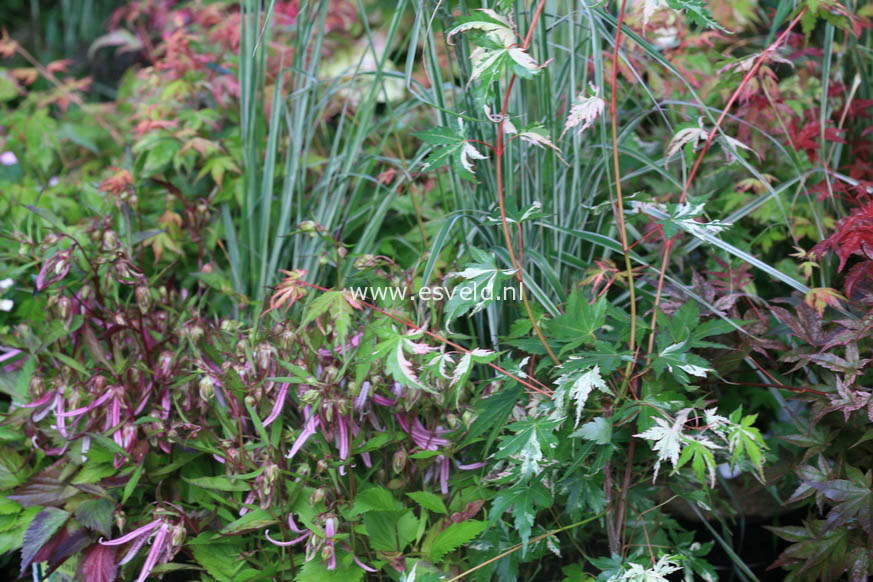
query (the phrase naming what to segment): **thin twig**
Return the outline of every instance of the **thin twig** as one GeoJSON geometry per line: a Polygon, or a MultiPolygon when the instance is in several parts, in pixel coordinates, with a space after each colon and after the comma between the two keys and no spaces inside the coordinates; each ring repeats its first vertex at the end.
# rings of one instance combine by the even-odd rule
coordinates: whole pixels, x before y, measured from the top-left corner
{"type": "MultiPolygon", "coordinates": [[[[635,354],[636,342],[636,314],[637,310],[634,279],[630,256],[624,209],[624,203],[621,184],[617,129],[617,85],[619,50],[626,5],[626,0],[622,0],[619,11],[615,35],[611,79],[610,109],[612,149],[616,199],[616,220],[625,261],[625,268],[630,297],[630,334],[628,343],[631,354],[635,354]]],[[[623,397],[631,377],[636,358],[634,356],[627,364],[625,375],[619,394],[619,399],[623,397]]]]}
{"type": "MultiPolygon", "coordinates": [[[[559,366],[560,362],[549,345],[536,320],[526,293],[523,277],[523,266],[517,258],[513,247],[511,235],[509,231],[505,205],[503,179],[502,156],[504,152],[503,128],[507,113],[510,95],[517,76],[513,73],[504,94],[500,119],[498,123],[496,148],[494,148],[496,160],[496,174],[498,202],[505,241],[512,266],[515,272],[515,277],[519,284],[522,301],[534,332],[554,364],[559,366]]],[[[544,7],[545,0],[540,0],[532,19],[521,50],[527,50],[531,40],[535,27],[544,7]]],[[[519,237],[519,250],[522,246],[522,242],[519,237]]]]}
{"type": "MultiPolygon", "coordinates": [[[[721,125],[728,115],[732,107],[745,87],[755,75],[769,52],[773,51],[785,41],[790,33],[806,12],[808,8],[804,7],[792,21],[783,33],[766,49],[757,56],[755,62],[746,74],[718,118],[697,158],[680,195],[679,202],[684,202],[690,189],[691,185],[712,142],[721,125]]],[[[669,264],[671,247],[668,245],[665,250],[660,276],[662,280],[669,264]]],[[[660,302],[662,288],[659,284],[655,299],[656,307],[660,302]]],[[[656,320],[653,315],[653,321],[650,338],[654,336],[656,331],[656,320]]],[[[650,339],[650,346],[653,344],[650,339]]]]}

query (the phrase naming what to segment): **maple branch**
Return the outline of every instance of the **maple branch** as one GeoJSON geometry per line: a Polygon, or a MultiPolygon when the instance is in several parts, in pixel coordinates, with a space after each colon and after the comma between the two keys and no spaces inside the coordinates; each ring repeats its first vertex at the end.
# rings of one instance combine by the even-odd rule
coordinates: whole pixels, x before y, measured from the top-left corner
{"type": "MultiPolygon", "coordinates": [[[[616,197],[616,220],[625,261],[625,268],[630,296],[630,324],[629,351],[635,354],[636,340],[636,315],[637,309],[633,271],[630,258],[630,250],[627,233],[621,182],[617,132],[617,84],[619,49],[622,33],[626,4],[626,0],[622,0],[619,10],[615,34],[611,78],[611,86],[610,105],[612,151],[616,197]]],[[[628,385],[636,358],[627,363],[624,380],[619,394],[619,398],[623,397],[628,385]]]]}
{"type": "MultiPolygon", "coordinates": [[[[679,202],[684,202],[703,159],[722,123],[729,113],[732,107],[745,87],[757,72],[768,53],[774,50],[786,40],[791,31],[807,12],[807,7],[804,7],[797,15],[782,34],[767,48],[758,55],[753,65],[746,74],[738,87],[734,92],[717,120],[697,158],[680,195],[679,202]]],[[[659,280],[663,280],[669,262],[672,245],[668,244],[665,249],[661,270],[659,274],[659,280]]],[[[649,353],[651,353],[653,343],[652,339],[656,331],[656,320],[653,314],[649,345],[649,353]]],[[[661,300],[662,287],[659,283],[655,298],[656,310],[661,300]]]]}
{"type": "MultiPolygon", "coordinates": [[[[521,297],[527,316],[538,339],[555,365],[559,366],[560,362],[549,345],[537,323],[527,296],[523,276],[523,265],[517,257],[513,248],[512,239],[509,229],[505,207],[502,160],[502,156],[504,152],[503,129],[507,113],[509,98],[517,76],[513,74],[510,79],[503,97],[500,119],[498,123],[496,147],[492,148],[495,152],[496,162],[496,175],[498,202],[503,233],[512,266],[515,271],[515,277],[519,284],[521,297]]],[[[545,0],[540,0],[531,21],[522,49],[527,50],[531,40],[535,27],[544,7],[545,0]]],[[[521,235],[519,229],[519,251],[521,254],[521,235]]]]}

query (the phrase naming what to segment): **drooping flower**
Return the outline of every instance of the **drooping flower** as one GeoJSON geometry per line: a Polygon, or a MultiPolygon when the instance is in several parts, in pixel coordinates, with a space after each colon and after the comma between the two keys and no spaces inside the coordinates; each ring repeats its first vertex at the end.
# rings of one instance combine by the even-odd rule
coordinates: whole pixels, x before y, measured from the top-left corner
{"type": "Polygon", "coordinates": [[[117,546],[132,542],[130,547],[118,565],[124,565],[134,558],[145,543],[150,540],[151,547],[136,582],[144,582],[152,571],[157,565],[169,562],[175,555],[181,546],[185,535],[185,530],[181,523],[172,523],[167,516],[162,516],[143,526],[117,539],[105,541],[101,538],[98,542],[104,546],[117,546]]]}
{"type": "MultiPolygon", "coordinates": [[[[284,547],[295,545],[308,539],[306,551],[307,560],[311,559],[320,551],[320,555],[328,570],[334,571],[337,565],[336,554],[336,535],[338,531],[338,520],[332,513],[323,518],[324,537],[313,535],[312,531],[299,527],[293,517],[293,513],[288,514],[288,527],[291,532],[300,535],[292,540],[284,542],[276,540],[269,535],[269,530],[265,530],[265,537],[273,544],[284,547]]],[[[376,569],[366,565],[355,555],[350,546],[341,542],[342,548],[350,554],[355,564],[367,572],[376,573],[376,569]]]]}

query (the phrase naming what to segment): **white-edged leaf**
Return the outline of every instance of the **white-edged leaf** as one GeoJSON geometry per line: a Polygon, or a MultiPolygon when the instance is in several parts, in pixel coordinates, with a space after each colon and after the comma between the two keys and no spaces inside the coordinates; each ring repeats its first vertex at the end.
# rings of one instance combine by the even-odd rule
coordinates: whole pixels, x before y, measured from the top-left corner
{"type": "Polygon", "coordinates": [[[661,462],[669,460],[675,469],[679,459],[682,447],[682,430],[691,408],[681,410],[672,424],[667,420],[659,417],[654,418],[656,425],[641,433],[633,436],[653,441],[652,448],[659,455],[654,467],[654,474],[653,483],[656,479],[661,462]]]}
{"type": "Polygon", "coordinates": [[[454,386],[467,377],[472,367],[472,362],[483,363],[489,361],[496,357],[496,353],[490,350],[477,348],[472,351],[464,354],[454,371],[450,385],[454,386]]]}
{"type": "Polygon", "coordinates": [[[524,69],[532,73],[536,73],[541,67],[525,50],[519,47],[508,48],[508,54],[513,61],[524,69]]]}
{"type": "Polygon", "coordinates": [[[452,45],[452,37],[457,34],[462,32],[474,30],[485,34],[505,47],[511,46],[516,41],[512,26],[509,20],[490,9],[479,9],[480,14],[459,18],[460,23],[450,30],[445,40],[452,45]]]}
{"type": "Polygon", "coordinates": [[[596,119],[602,114],[605,108],[605,101],[598,94],[598,88],[592,84],[591,89],[594,94],[593,96],[587,96],[584,92],[579,95],[576,102],[571,108],[560,137],[562,137],[568,130],[576,128],[576,133],[580,134],[591,126],[596,119]]]}
{"type": "Polygon", "coordinates": [[[564,416],[565,400],[573,401],[576,411],[574,428],[578,426],[584,407],[591,392],[596,389],[607,394],[612,394],[601,375],[599,365],[596,365],[588,371],[576,371],[560,376],[555,382],[558,387],[555,391],[553,397],[554,407],[553,418],[564,416]]]}
{"type": "Polygon", "coordinates": [[[544,149],[549,148],[555,151],[559,159],[565,164],[567,164],[562,155],[561,149],[553,143],[543,127],[534,126],[534,127],[524,129],[518,136],[521,140],[544,149]]]}
{"type": "Polygon", "coordinates": [[[696,148],[699,141],[707,139],[708,133],[703,128],[697,127],[691,127],[680,130],[676,133],[670,143],[666,153],[668,159],[681,150],[685,145],[692,144],[696,148]]]}
{"type": "Polygon", "coordinates": [[[466,141],[460,156],[461,163],[464,168],[472,174],[475,174],[474,168],[472,162],[469,160],[483,160],[488,158],[480,152],[470,143],[466,141]]]}
{"type": "Polygon", "coordinates": [[[498,67],[502,65],[507,54],[507,49],[490,50],[482,47],[478,47],[472,51],[470,56],[472,68],[470,77],[468,84],[482,76],[487,71],[493,67],[498,67]]]}

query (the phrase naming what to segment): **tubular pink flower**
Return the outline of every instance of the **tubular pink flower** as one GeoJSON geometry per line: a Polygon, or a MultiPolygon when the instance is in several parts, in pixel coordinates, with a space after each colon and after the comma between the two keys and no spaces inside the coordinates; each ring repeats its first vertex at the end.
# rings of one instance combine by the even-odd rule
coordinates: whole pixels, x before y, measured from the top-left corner
{"type": "Polygon", "coordinates": [[[367,414],[367,417],[372,425],[377,431],[382,432],[384,431],[380,422],[377,416],[371,407],[367,414]]]}
{"type": "Polygon", "coordinates": [[[162,420],[166,420],[169,418],[170,410],[171,399],[169,390],[165,390],[161,398],[161,412],[160,417],[162,420]]]}
{"type": "Polygon", "coordinates": [[[120,406],[121,404],[118,398],[114,398],[109,405],[108,413],[105,422],[105,431],[119,424],[121,416],[120,413],[120,406]]]}
{"type": "Polygon", "coordinates": [[[39,446],[36,436],[33,436],[31,441],[35,448],[41,451],[45,454],[49,456],[59,456],[65,453],[69,446],[69,442],[65,443],[63,447],[57,448],[44,449],[39,446]]]}
{"type": "MultiPolygon", "coordinates": [[[[243,503],[245,505],[252,504],[255,500],[255,493],[251,490],[246,497],[243,503]]],[[[239,514],[241,517],[250,511],[247,507],[243,507],[239,510],[239,514]]]]}
{"type": "Polygon", "coordinates": [[[55,416],[56,420],[55,427],[61,436],[67,438],[68,436],[65,423],[65,416],[63,408],[64,400],[61,396],[55,400],[55,416]]]}
{"type": "Polygon", "coordinates": [[[119,538],[109,541],[99,540],[99,544],[106,546],[115,546],[124,544],[142,535],[151,533],[155,529],[162,523],[162,520],[157,519],[119,538]]]}
{"type": "Polygon", "coordinates": [[[359,392],[354,401],[354,410],[359,412],[362,411],[367,401],[371,385],[370,381],[364,381],[361,386],[359,392]]]}
{"type": "Polygon", "coordinates": [[[336,532],[336,518],[331,517],[326,519],[324,524],[325,528],[325,532],[326,538],[330,540],[335,536],[336,532]]]}
{"type": "Polygon", "coordinates": [[[265,530],[265,535],[266,539],[275,545],[285,547],[291,546],[296,544],[306,539],[310,536],[311,532],[307,531],[302,535],[292,540],[284,542],[273,539],[269,534],[269,530],[265,530]]]}
{"type": "Polygon", "coordinates": [[[289,529],[295,533],[301,533],[308,532],[308,530],[305,530],[299,527],[294,520],[293,513],[289,513],[288,518],[288,525],[289,529]]]}
{"type": "Polygon", "coordinates": [[[338,416],[337,420],[338,422],[338,429],[336,438],[339,451],[340,459],[344,460],[348,459],[350,450],[348,425],[346,417],[338,416]]]}
{"type": "Polygon", "coordinates": [[[161,558],[167,551],[168,548],[165,547],[168,537],[169,524],[162,523],[153,541],[149,553],[137,579],[137,582],[144,582],[147,578],[153,568],[157,565],[161,558]]]}
{"type": "Polygon", "coordinates": [[[458,469],[463,470],[475,470],[481,468],[485,466],[485,462],[478,462],[467,464],[461,464],[455,461],[455,465],[458,469]]]}
{"type": "Polygon", "coordinates": [[[263,421],[263,426],[267,427],[279,417],[283,409],[289,386],[287,383],[281,386],[278,396],[269,416],[263,421]]]}
{"type": "Polygon", "coordinates": [[[361,561],[353,552],[350,546],[342,542],[343,549],[347,551],[352,557],[354,562],[361,568],[367,572],[374,573],[378,571],[377,569],[368,566],[361,561]]]}
{"type": "Polygon", "coordinates": [[[50,391],[38,399],[30,403],[24,404],[15,404],[19,408],[37,408],[49,402],[50,400],[59,394],[55,391],[50,391]]]}
{"type": "Polygon", "coordinates": [[[437,450],[438,447],[448,445],[450,441],[444,438],[437,436],[440,432],[447,432],[438,428],[432,431],[426,430],[417,418],[412,422],[411,430],[406,430],[410,435],[416,444],[423,449],[430,450],[437,450]]]}
{"type": "Polygon", "coordinates": [[[123,558],[119,563],[119,565],[124,565],[131,561],[138,553],[141,548],[147,542],[149,535],[144,535],[135,540],[128,550],[123,558]]]}
{"type": "Polygon", "coordinates": [[[448,481],[450,466],[448,457],[441,455],[437,459],[437,463],[439,467],[440,479],[440,489],[442,494],[444,495],[448,494],[448,481]]]}
{"type": "Polygon", "coordinates": [[[41,410],[33,414],[31,418],[35,422],[39,422],[45,418],[51,411],[56,402],[61,399],[59,391],[56,395],[55,393],[56,400],[48,406],[41,410]]]}
{"type": "Polygon", "coordinates": [[[396,405],[397,401],[396,399],[390,399],[381,395],[374,393],[372,397],[373,402],[380,405],[380,406],[391,407],[396,405]]]}
{"type": "Polygon", "coordinates": [[[2,348],[7,351],[0,356],[0,362],[3,362],[14,357],[15,356],[21,353],[21,350],[12,348],[2,348]]]}
{"type": "Polygon", "coordinates": [[[309,416],[306,421],[304,429],[298,437],[288,454],[286,456],[287,459],[292,459],[309,438],[316,433],[316,430],[320,423],[320,419],[315,413],[310,411],[309,416]]]}
{"type": "Polygon", "coordinates": [[[113,394],[113,390],[108,390],[97,399],[87,406],[64,412],[58,412],[56,416],[63,417],[79,416],[91,411],[105,402],[113,394]]]}

